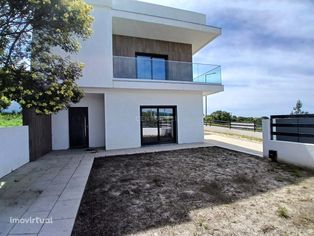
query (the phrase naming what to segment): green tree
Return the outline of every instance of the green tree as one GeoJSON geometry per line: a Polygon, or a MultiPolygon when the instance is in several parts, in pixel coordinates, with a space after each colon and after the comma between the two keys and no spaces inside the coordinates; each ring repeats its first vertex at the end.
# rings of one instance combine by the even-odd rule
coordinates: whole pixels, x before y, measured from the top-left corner
{"type": "Polygon", "coordinates": [[[210,119],[212,120],[227,121],[231,121],[232,117],[231,113],[224,111],[219,110],[217,111],[216,111],[210,114],[210,119]]]}
{"type": "Polygon", "coordinates": [[[80,47],[79,40],[86,40],[91,34],[91,24],[93,19],[90,15],[91,7],[82,0],[0,0],[0,106],[3,108],[7,106],[9,101],[16,101],[20,104],[22,108],[34,108],[37,113],[50,114],[68,107],[71,102],[76,103],[82,98],[83,93],[75,81],[81,77],[83,65],[77,62],[72,62],[69,57],[63,57],[53,52],[58,50],[65,54],[77,53],[80,47]]]}
{"type": "Polygon", "coordinates": [[[2,110],[6,108],[10,105],[10,101],[5,97],[0,95],[0,112],[2,112],[2,110]]]}
{"type": "Polygon", "coordinates": [[[303,105],[301,101],[299,100],[298,99],[294,108],[293,106],[293,109],[291,113],[291,115],[297,115],[304,114],[308,114],[308,112],[303,111],[302,108],[303,105]]]}

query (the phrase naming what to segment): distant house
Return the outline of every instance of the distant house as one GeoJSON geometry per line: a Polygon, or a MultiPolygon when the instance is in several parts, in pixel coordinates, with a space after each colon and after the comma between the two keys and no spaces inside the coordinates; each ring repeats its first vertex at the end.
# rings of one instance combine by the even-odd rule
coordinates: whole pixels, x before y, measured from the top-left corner
{"type": "Polygon", "coordinates": [[[83,42],[81,52],[72,58],[85,63],[83,77],[78,83],[85,92],[85,97],[77,104],[52,116],[52,148],[56,150],[72,148],[97,147],[104,147],[108,150],[127,148],[134,148],[149,144],[176,143],[188,143],[203,142],[203,96],[223,91],[220,74],[220,66],[192,63],[192,56],[222,33],[219,28],[206,25],[206,16],[198,13],[135,1],[123,0],[94,0],[89,2],[94,8],[92,13],[94,17],[92,38],[83,42]]]}

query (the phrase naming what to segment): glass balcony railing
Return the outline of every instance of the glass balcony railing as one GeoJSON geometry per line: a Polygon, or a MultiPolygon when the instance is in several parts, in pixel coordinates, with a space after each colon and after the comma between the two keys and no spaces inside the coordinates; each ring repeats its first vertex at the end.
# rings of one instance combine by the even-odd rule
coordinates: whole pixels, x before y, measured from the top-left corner
{"type": "Polygon", "coordinates": [[[113,56],[113,74],[114,78],[139,79],[154,80],[158,80],[179,81],[200,83],[213,84],[221,85],[221,67],[217,65],[203,64],[175,61],[166,60],[162,58],[154,58],[142,56],[134,57],[129,57],[113,56]]]}

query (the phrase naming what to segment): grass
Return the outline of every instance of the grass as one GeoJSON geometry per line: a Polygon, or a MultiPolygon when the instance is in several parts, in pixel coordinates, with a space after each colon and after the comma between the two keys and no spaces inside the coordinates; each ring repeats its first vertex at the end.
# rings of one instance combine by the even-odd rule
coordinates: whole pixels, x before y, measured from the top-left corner
{"type": "Polygon", "coordinates": [[[302,177],[302,174],[299,169],[295,168],[297,169],[292,169],[292,171],[291,171],[293,176],[298,177],[302,177]]]}
{"type": "Polygon", "coordinates": [[[0,113],[0,127],[4,127],[21,126],[22,124],[22,114],[18,113],[16,114],[6,113],[0,113]]]}
{"type": "Polygon", "coordinates": [[[279,217],[287,219],[290,218],[289,213],[288,215],[288,210],[284,207],[278,207],[277,212],[277,213],[279,217]]]}

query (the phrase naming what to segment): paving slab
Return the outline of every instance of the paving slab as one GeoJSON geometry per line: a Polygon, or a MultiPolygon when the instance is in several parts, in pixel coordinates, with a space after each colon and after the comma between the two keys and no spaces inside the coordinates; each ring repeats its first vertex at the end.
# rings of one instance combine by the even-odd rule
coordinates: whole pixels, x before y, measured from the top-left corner
{"type": "Polygon", "coordinates": [[[74,224],[75,218],[70,219],[54,220],[52,224],[45,224],[38,235],[39,236],[67,236],[71,235],[72,229],[74,224]]]}
{"type": "Polygon", "coordinates": [[[13,225],[8,222],[0,222],[0,236],[4,236],[8,235],[8,234],[13,226],[13,225]]]}
{"type": "Polygon", "coordinates": [[[57,196],[40,196],[29,208],[28,210],[31,212],[32,212],[51,211],[57,201],[59,197],[57,196]]]}
{"type": "Polygon", "coordinates": [[[38,234],[42,227],[44,223],[45,222],[40,222],[39,218],[40,219],[46,219],[49,214],[49,211],[46,211],[42,212],[27,212],[20,218],[27,219],[31,219],[35,221],[31,223],[18,223],[10,230],[10,234],[38,234]],[[36,218],[38,218],[37,222],[36,219],[36,218]]]}
{"type": "Polygon", "coordinates": [[[75,218],[78,210],[79,208],[81,197],[80,198],[67,200],[59,200],[55,205],[53,209],[49,215],[50,218],[51,216],[53,220],[59,220],[64,219],[75,218]]]}

